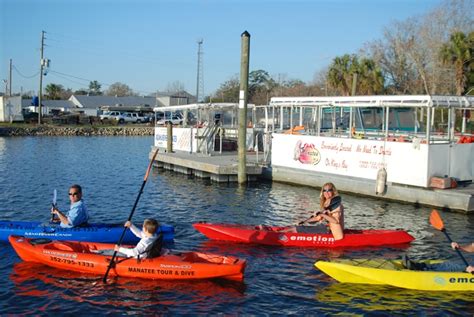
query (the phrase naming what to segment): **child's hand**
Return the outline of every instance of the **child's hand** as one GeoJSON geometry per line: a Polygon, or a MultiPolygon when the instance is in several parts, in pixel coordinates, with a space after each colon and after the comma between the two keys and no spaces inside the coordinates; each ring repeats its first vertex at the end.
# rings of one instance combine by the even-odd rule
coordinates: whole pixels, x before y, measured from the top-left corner
{"type": "Polygon", "coordinates": [[[130,228],[131,224],[130,220],[129,222],[128,220],[124,225],[124,227],[130,228]]]}
{"type": "Polygon", "coordinates": [[[115,245],[114,247],[114,251],[115,251],[119,252],[120,246],[119,245],[115,245]]]}
{"type": "Polygon", "coordinates": [[[474,274],[474,266],[469,266],[466,268],[466,272],[473,274],[474,274]]]}

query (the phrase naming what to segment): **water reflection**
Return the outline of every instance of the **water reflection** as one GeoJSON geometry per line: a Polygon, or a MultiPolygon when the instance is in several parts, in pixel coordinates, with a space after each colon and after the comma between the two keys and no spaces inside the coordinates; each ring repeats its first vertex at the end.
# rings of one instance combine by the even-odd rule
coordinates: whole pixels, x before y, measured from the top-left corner
{"type": "MultiPolygon", "coordinates": [[[[83,313],[83,305],[94,306],[95,311],[100,310],[107,313],[122,312],[125,307],[129,311],[135,311],[147,314],[163,313],[172,311],[174,306],[180,308],[184,305],[190,305],[198,311],[205,311],[210,308],[218,312],[227,302],[234,302],[243,297],[246,288],[245,284],[218,280],[192,281],[171,281],[136,279],[120,278],[110,278],[107,284],[102,283],[102,277],[57,269],[34,263],[22,262],[14,264],[10,278],[15,285],[15,294],[22,297],[35,297],[34,302],[42,301],[49,302],[60,298],[66,305],[60,308],[63,311],[83,313]]],[[[30,312],[30,307],[22,313],[30,312]]]]}
{"type": "Polygon", "coordinates": [[[428,311],[432,314],[436,315],[445,313],[449,311],[456,315],[462,313],[474,313],[474,292],[431,292],[402,289],[386,286],[354,284],[332,283],[329,286],[316,289],[315,299],[320,302],[335,304],[339,306],[350,306],[357,312],[358,311],[388,314],[403,314],[416,315],[416,312],[428,311]],[[443,309],[439,309],[442,305],[443,309]]]}

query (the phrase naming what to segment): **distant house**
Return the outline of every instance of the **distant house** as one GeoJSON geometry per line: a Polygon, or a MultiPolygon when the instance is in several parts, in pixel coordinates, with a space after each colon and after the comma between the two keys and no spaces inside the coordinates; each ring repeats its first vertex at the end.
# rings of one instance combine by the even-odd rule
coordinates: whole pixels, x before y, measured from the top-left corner
{"type": "MultiPolygon", "coordinates": [[[[41,111],[43,115],[50,115],[53,111],[68,112],[74,112],[75,105],[68,100],[44,100],[43,98],[42,102],[42,109],[41,111]]],[[[31,112],[37,112],[39,111],[38,107],[33,104],[33,99],[21,99],[22,108],[27,110],[31,112]]]]}
{"type": "Polygon", "coordinates": [[[190,94],[185,91],[180,91],[182,92],[168,93],[158,93],[156,97],[156,105],[157,107],[166,106],[170,106],[183,105],[192,104],[196,102],[196,97],[190,94]]]}
{"type": "Polygon", "coordinates": [[[153,97],[147,97],[129,96],[125,97],[103,96],[72,95],[69,99],[76,107],[83,109],[96,109],[96,111],[112,110],[125,111],[151,111],[156,103],[156,99],[153,97]]]}
{"type": "MultiPolygon", "coordinates": [[[[50,114],[55,110],[62,112],[75,113],[81,113],[90,116],[97,116],[104,111],[110,111],[153,112],[153,107],[165,106],[182,105],[191,103],[195,101],[195,97],[184,91],[173,94],[159,93],[155,96],[144,96],[146,97],[134,96],[117,97],[111,96],[99,96],[73,95],[67,100],[42,100],[42,112],[44,116],[50,114]]],[[[23,108],[36,113],[39,109],[33,105],[32,99],[23,99],[21,102],[23,108]]]]}

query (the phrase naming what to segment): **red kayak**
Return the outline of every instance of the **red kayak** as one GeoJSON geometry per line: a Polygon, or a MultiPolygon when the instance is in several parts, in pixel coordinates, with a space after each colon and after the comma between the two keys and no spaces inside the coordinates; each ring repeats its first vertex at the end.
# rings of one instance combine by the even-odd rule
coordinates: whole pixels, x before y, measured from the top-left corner
{"type": "Polygon", "coordinates": [[[211,239],[236,242],[283,246],[312,247],[326,248],[345,247],[358,247],[403,244],[410,243],[415,238],[403,230],[358,230],[348,229],[344,230],[344,238],[336,241],[330,233],[307,233],[297,232],[298,227],[290,226],[283,227],[273,226],[258,226],[231,224],[195,223],[193,227],[206,236],[211,239]]]}

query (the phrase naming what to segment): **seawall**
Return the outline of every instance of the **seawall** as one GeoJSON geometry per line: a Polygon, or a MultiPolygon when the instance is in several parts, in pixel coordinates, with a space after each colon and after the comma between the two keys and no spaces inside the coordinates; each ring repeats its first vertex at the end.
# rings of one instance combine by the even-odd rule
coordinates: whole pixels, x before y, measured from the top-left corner
{"type": "Polygon", "coordinates": [[[68,126],[69,127],[49,126],[33,126],[31,127],[0,127],[0,136],[12,137],[33,136],[150,136],[154,135],[154,127],[150,126],[146,127],[123,126],[111,127],[83,126],[74,127],[68,126]]]}

